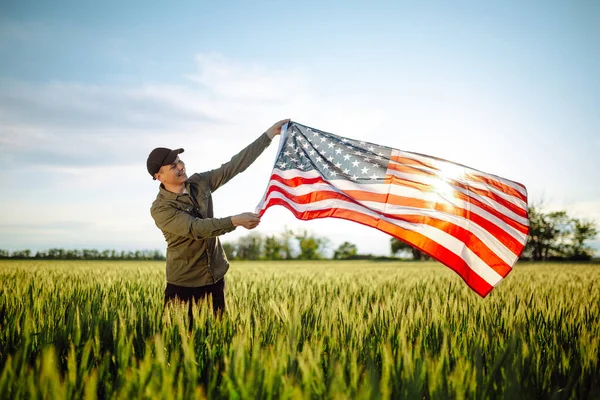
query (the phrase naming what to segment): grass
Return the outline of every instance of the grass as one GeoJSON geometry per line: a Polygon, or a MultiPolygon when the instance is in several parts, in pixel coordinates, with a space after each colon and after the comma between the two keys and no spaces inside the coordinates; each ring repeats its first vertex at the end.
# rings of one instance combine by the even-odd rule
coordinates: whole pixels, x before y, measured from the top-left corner
{"type": "Polygon", "coordinates": [[[234,262],[227,276],[227,314],[218,320],[198,306],[193,327],[189,328],[184,307],[163,308],[164,262],[4,261],[0,263],[0,398],[236,398],[240,399],[273,398],[420,398],[435,399],[458,398],[600,398],[600,267],[587,264],[520,264],[485,300],[476,295],[450,270],[436,263],[378,262],[234,262]]]}

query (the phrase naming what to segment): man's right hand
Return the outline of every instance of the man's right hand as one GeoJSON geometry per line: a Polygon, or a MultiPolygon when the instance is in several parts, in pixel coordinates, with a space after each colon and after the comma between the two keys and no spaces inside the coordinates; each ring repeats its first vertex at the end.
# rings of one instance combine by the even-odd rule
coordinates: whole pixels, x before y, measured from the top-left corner
{"type": "Polygon", "coordinates": [[[254,229],[260,223],[260,219],[259,215],[254,213],[247,212],[245,213],[239,214],[231,217],[231,220],[234,226],[242,226],[247,229],[254,229]]]}

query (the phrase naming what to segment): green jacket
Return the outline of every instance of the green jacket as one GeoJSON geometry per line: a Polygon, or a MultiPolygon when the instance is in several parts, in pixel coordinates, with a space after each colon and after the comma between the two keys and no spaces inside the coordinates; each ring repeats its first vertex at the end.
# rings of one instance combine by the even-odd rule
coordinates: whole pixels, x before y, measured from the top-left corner
{"type": "Polygon", "coordinates": [[[170,192],[160,185],[159,192],[151,208],[151,214],[157,226],[161,229],[167,243],[166,272],[166,282],[185,287],[198,287],[212,284],[223,278],[229,268],[229,264],[218,237],[235,229],[230,217],[214,219],[211,193],[251,165],[270,143],[271,141],[265,133],[219,168],[190,176],[186,184],[187,193],[181,194],[170,192]]]}

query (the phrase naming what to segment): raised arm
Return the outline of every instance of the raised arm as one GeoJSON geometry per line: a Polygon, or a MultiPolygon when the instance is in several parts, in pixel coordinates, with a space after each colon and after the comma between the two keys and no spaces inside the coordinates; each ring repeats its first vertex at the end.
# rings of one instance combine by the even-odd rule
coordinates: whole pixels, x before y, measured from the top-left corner
{"type": "Polygon", "coordinates": [[[268,146],[273,138],[281,133],[282,126],[290,120],[286,119],[277,122],[256,140],[237,154],[229,161],[223,164],[219,168],[199,174],[200,176],[205,175],[208,182],[211,193],[229,181],[235,176],[248,168],[268,146]]]}

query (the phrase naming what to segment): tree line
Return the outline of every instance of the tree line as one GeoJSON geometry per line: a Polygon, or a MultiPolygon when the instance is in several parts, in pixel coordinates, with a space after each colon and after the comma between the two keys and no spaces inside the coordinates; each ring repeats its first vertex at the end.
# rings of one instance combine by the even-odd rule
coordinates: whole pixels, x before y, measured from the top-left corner
{"type": "Polygon", "coordinates": [[[29,259],[52,260],[165,260],[165,257],[161,251],[157,250],[122,251],[112,250],[105,250],[101,251],[94,249],[72,249],[52,248],[52,249],[33,252],[29,249],[10,252],[10,251],[0,249],[0,259],[29,259]]]}
{"type": "MultiPolygon", "coordinates": [[[[590,261],[594,256],[594,249],[589,245],[589,241],[595,239],[599,233],[596,224],[592,221],[570,217],[565,210],[549,212],[543,210],[542,205],[531,205],[528,212],[530,227],[527,242],[520,259],[532,261],[590,261]]],[[[391,238],[390,245],[392,254],[404,252],[410,254],[414,260],[423,260],[430,259],[427,255],[397,239],[391,238]]]]}
{"type": "MultiPolygon", "coordinates": [[[[521,259],[535,261],[590,261],[594,255],[594,250],[588,243],[599,235],[595,222],[571,217],[564,211],[545,212],[540,205],[534,205],[529,208],[530,233],[521,259]]],[[[234,241],[223,242],[223,247],[228,259],[233,260],[316,260],[329,258],[339,260],[388,258],[359,253],[356,244],[344,242],[331,252],[330,242],[327,238],[304,231],[295,232],[286,228],[282,233],[269,235],[253,232],[234,241]]],[[[29,250],[14,251],[0,250],[0,258],[25,259],[82,260],[165,260],[165,256],[159,250],[125,251],[108,250],[100,251],[92,249],[70,250],[53,248],[47,251],[38,251],[34,253],[29,250]]],[[[400,240],[394,238],[390,239],[390,252],[392,257],[400,256],[416,260],[428,260],[430,257],[400,240]]]]}

